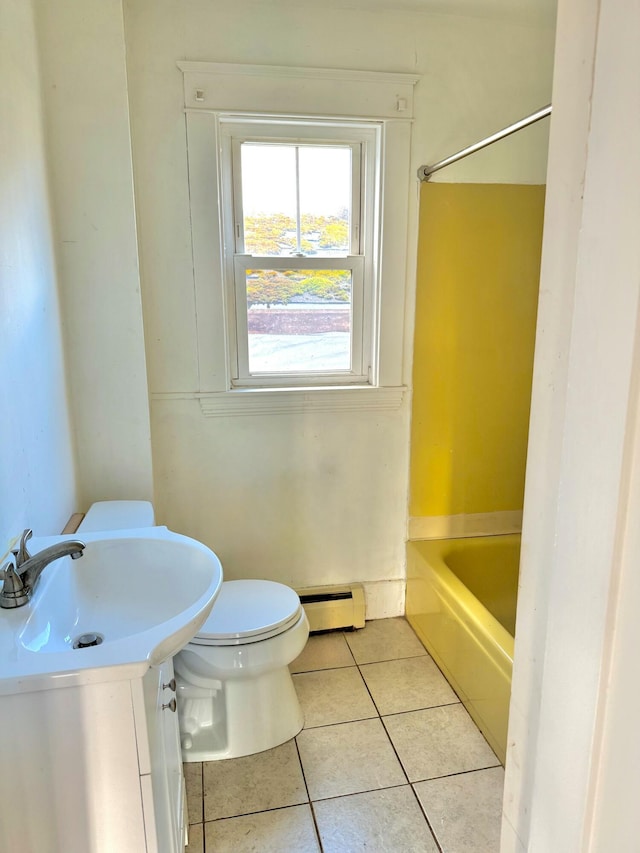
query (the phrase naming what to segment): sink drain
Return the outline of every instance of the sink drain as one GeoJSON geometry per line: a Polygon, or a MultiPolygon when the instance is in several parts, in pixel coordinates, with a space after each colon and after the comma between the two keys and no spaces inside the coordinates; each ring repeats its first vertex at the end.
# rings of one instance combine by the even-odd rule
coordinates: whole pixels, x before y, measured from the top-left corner
{"type": "Polygon", "coordinates": [[[76,638],[73,643],[73,648],[77,649],[100,645],[103,641],[103,635],[96,633],[85,633],[76,638]]]}

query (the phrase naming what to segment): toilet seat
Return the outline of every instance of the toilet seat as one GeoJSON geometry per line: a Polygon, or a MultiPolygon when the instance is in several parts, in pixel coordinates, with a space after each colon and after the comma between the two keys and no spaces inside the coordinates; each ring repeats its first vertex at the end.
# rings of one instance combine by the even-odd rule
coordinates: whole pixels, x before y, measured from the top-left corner
{"type": "Polygon", "coordinates": [[[300,600],[295,591],[279,583],[263,580],[238,580],[224,582],[219,595],[209,616],[194,638],[190,641],[190,645],[215,646],[241,645],[259,642],[283,633],[299,621],[302,610],[300,600]]]}

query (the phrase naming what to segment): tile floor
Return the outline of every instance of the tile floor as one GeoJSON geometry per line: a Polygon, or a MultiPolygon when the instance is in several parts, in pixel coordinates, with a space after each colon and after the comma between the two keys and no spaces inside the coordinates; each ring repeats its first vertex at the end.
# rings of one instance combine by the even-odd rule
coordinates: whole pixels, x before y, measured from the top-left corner
{"type": "Polygon", "coordinates": [[[305,728],[294,740],[257,755],[223,761],[185,764],[190,829],[187,853],[436,853],[494,853],[498,851],[503,780],[503,768],[404,618],[371,621],[360,631],[314,635],[291,668],[305,716],[305,728]]]}

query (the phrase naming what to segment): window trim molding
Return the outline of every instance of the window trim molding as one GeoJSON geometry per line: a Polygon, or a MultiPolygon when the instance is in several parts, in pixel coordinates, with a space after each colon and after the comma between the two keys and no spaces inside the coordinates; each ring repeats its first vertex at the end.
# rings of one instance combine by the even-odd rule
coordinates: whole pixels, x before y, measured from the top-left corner
{"type": "Polygon", "coordinates": [[[356,118],[392,118],[411,119],[413,115],[413,88],[421,79],[419,75],[354,70],[187,61],[179,61],[177,66],[183,74],[185,109],[224,111],[290,115],[345,116],[356,118]],[[281,85],[283,78],[288,80],[286,87],[281,85]],[[336,82],[343,83],[337,88],[336,82]]]}
{"type": "Polygon", "coordinates": [[[408,393],[408,387],[336,386],[316,388],[307,386],[299,388],[244,388],[226,392],[203,393],[191,392],[153,392],[150,398],[155,402],[178,400],[198,400],[202,414],[207,417],[248,416],[261,415],[305,413],[311,411],[328,412],[387,411],[391,412],[400,410],[408,393]]]}
{"type": "MultiPolygon", "coordinates": [[[[382,190],[378,239],[384,233],[382,255],[376,275],[380,283],[373,311],[378,332],[374,355],[375,366],[367,390],[373,394],[403,386],[405,292],[407,284],[407,243],[411,181],[410,156],[413,88],[420,78],[414,75],[270,66],[243,66],[220,63],[180,62],[178,66],[184,75],[187,159],[193,259],[200,394],[230,397],[244,395],[239,407],[246,408],[246,398],[258,400],[265,389],[232,387],[228,355],[231,332],[226,319],[232,311],[224,285],[225,264],[223,223],[216,206],[221,194],[220,156],[220,139],[219,118],[221,114],[279,119],[308,117],[312,120],[344,118],[355,122],[378,121],[382,124],[381,166],[382,190]],[[345,85],[335,86],[335,80],[342,80],[345,85]]],[[[314,391],[317,396],[343,392],[362,396],[363,389],[335,386],[314,391]]],[[[268,393],[285,393],[289,406],[295,395],[304,396],[303,387],[285,391],[270,388],[268,393]]]]}

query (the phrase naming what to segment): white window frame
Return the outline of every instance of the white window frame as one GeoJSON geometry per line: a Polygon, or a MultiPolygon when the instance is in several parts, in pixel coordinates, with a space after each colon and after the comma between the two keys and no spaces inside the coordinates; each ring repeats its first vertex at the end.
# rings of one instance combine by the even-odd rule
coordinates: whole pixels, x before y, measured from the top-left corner
{"type": "Polygon", "coordinates": [[[218,118],[222,193],[221,201],[225,251],[225,277],[229,351],[229,367],[231,388],[266,387],[291,387],[369,385],[373,372],[373,341],[376,336],[374,309],[377,285],[378,251],[376,236],[378,232],[377,204],[379,176],[380,123],[333,120],[314,121],[308,118],[259,118],[220,114],[218,118]],[[350,225],[349,252],[342,256],[253,256],[245,253],[240,154],[241,144],[248,141],[294,144],[332,144],[352,148],[352,219],[350,225]],[[245,270],[252,269],[351,269],[352,276],[350,346],[350,369],[337,371],[250,373],[245,270]]]}
{"type": "Polygon", "coordinates": [[[398,409],[405,391],[403,384],[405,298],[413,283],[407,280],[408,252],[415,253],[417,200],[410,160],[414,86],[420,77],[404,74],[181,61],[178,68],[183,72],[187,154],[199,372],[199,386],[194,391],[206,416],[220,416],[305,410],[398,409]],[[375,275],[377,286],[372,305],[373,326],[371,371],[365,384],[268,388],[234,387],[228,354],[232,343],[229,316],[235,309],[226,286],[224,222],[220,215],[223,186],[220,117],[224,115],[261,120],[308,117],[311,123],[339,120],[356,124],[371,123],[379,126],[379,218],[374,227],[377,252],[375,275]]]}

